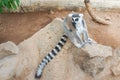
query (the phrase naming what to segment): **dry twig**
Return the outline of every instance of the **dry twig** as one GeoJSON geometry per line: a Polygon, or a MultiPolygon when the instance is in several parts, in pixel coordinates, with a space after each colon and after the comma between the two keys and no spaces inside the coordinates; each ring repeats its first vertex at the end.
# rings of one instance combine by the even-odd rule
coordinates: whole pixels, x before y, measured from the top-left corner
{"type": "Polygon", "coordinates": [[[94,20],[99,23],[107,25],[112,23],[111,22],[106,20],[99,17],[95,14],[93,9],[92,8],[90,4],[90,0],[84,0],[85,5],[87,10],[89,14],[92,18],[94,20]]]}

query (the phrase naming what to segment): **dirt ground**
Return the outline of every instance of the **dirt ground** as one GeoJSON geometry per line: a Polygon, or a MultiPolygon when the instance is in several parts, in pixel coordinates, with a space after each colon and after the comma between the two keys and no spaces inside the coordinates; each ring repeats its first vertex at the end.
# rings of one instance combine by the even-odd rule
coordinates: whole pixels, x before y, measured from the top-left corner
{"type": "MultiPolygon", "coordinates": [[[[49,13],[51,12],[40,12],[30,13],[10,14],[0,14],[0,43],[2,43],[8,41],[12,41],[18,44],[22,41],[33,35],[36,32],[52,21],[55,17],[58,17],[62,18],[66,16],[70,11],[66,11],[62,10],[64,11],[56,11],[49,13]]],[[[104,25],[94,22],[86,11],[83,11],[84,15],[88,28],[89,32],[91,37],[97,41],[98,43],[111,46],[114,48],[115,48],[120,46],[120,15],[118,11],[113,11],[115,12],[109,11],[108,12],[102,11],[97,11],[96,14],[101,17],[107,19],[108,19],[113,23],[109,25],[104,25]]],[[[81,11],[76,11],[79,12],[81,11]]]]}

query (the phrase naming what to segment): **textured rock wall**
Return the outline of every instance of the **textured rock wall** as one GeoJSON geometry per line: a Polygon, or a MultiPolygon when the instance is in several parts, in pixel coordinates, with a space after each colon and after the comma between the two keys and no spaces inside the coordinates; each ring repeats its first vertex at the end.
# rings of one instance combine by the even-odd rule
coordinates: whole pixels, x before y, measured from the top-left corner
{"type": "MultiPolygon", "coordinates": [[[[40,11],[53,9],[57,9],[59,10],[64,9],[68,9],[72,10],[82,8],[84,7],[84,0],[20,0],[21,2],[21,7],[23,7],[16,11],[21,12],[29,12],[40,11]]],[[[120,7],[120,1],[118,0],[90,0],[93,8],[106,9],[119,9],[120,7]]]]}

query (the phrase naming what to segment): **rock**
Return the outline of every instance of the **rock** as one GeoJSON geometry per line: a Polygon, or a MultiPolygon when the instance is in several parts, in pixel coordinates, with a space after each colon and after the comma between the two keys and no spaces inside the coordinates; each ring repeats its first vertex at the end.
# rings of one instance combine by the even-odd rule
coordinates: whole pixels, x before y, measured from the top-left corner
{"type": "Polygon", "coordinates": [[[105,75],[110,73],[108,72],[109,73],[104,72],[109,70],[107,70],[106,67],[107,68],[111,67],[109,66],[105,67],[107,66],[104,64],[109,64],[106,62],[106,58],[107,59],[112,56],[112,48],[108,46],[105,46],[100,44],[94,43],[96,44],[88,44],[86,45],[82,48],[78,50],[77,48],[72,48],[71,53],[73,53],[74,60],[76,64],[80,65],[80,67],[85,73],[89,73],[90,75],[94,77],[99,75],[99,76],[102,75],[100,76],[104,76],[99,73],[101,73],[105,75]]]}
{"type": "Polygon", "coordinates": [[[84,72],[88,73],[94,77],[98,74],[104,70],[105,66],[105,59],[102,57],[95,57],[91,58],[85,59],[81,65],[81,67],[84,72]]]}
{"type": "Polygon", "coordinates": [[[54,14],[54,11],[52,10],[49,11],[50,14],[54,14]]]}
{"type": "Polygon", "coordinates": [[[14,43],[9,41],[9,42],[4,43],[0,44],[0,80],[7,80],[11,78],[15,75],[15,72],[18,62],[19,59],[17,55],[19,53],[19,49],[18,48],[14,43]]]}
{"type": "Polygon", "coordinates": [[[94,56],[104,57],[104,58],[112,56],[112,48],[108,46],[106,46],[99,44],[90,44],[92,45],[88,44],[83,48],[82,47],[83,52],[84,52],[88,53],[89,57],[96,57],[94,56]]]}
{"type": "Polygon", "coordinates": [[[20,52],[19,57],[20,63],[19,61],[18,66],[16,70],[16,79],[19,80],[35,80],[34,75],[35,77],[35,73],[39,64],[44,57],[53,49],[60,39],[62,37],[63,33],[63,28],[61,27],[62,25],[62,20],[58,18],[57,18],[52,21],[52,22],[42,29],[34,34],[33,36],[22,42],[18,45],[20,52]]]}
{"type": "Polygon", "coordinates": [[[0,80],[7,80],[14,76],[15,74],[16,68],[19,60],[18,56],[9,56],[1,60],[0,61],[0,80]]]}
{"type": "Polygon", "coordinates": [[[111,68],[112,71],[115,76],[120,76],[120,61],[119,63],[111,68]]]}
{"type": "Polygon", "coordinates": [[[111,63],[112,67],[111,68],[112,73],[116,76],[119,76],[120,74],[120,49],[118,48],[116,48],[113,52],[113,57],[111,63]]]}
{"type": "Polygon", "coordinates": [[[0,44],[0,59],[1,59],[7,56],[14,55],[18,54],[19,50],[17,46],[15,45],[16,44],[10,41],[8,41],[8,42],[0,44]]]}
{"type": "Polygon", "coordinates": [[[116,48],[113,52],[113,61],[114,59],[113,63],[115,63],[116,61],[116,63],[120,62],[120,48],[116,48]]]}
{"type": "Polygon", "coordinates": [[[109,16],[105,16],[104,19],[110,21],[111,19],[109,16]]]}

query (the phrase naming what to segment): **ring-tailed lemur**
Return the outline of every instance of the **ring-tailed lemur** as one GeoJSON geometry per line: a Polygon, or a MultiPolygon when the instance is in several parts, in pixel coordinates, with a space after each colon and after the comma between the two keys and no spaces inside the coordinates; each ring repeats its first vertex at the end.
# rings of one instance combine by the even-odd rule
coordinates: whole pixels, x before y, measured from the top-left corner
{"type": "Polygon", "coordinates": [[[62,48],[63,46],[66,42],[67,38],[69,38],[74,45],[79,48],[80,48],[86,44],[86,43],[90,43],[91,42],[89,36],[88,37],[88,33],[87,29],[86,24],[83,18],[83,14],[74,13],[70,13],[64,20],[63,24],[63,28],[64,28],[66,34],[62,36],[62,37],[58,43],[53,50],[49,53],[47,54],[49,55],[45,56],[41,63],[39,65],[37,71],[35,75],[35,78],[40,78],[43,70],[46,65],[55,57],[62,48]]]}
{"type": "Polygon", "coordinates": [[[72,13],[68,15],[65,19],[63,23],[63,28],[66,34],[71,41],[77,48],[81,48],[82,47],[86,44],[88,43],[92,43],[94,41],[90,38],[89,37],[87,27],[87,26],[84,19],[83,18],[83,14],[73,13],[72,13]]]}

